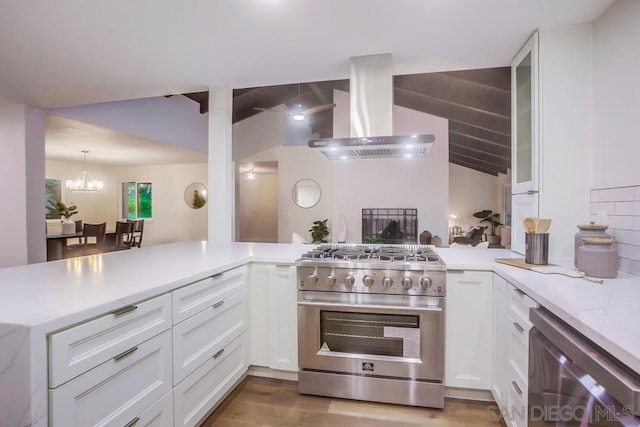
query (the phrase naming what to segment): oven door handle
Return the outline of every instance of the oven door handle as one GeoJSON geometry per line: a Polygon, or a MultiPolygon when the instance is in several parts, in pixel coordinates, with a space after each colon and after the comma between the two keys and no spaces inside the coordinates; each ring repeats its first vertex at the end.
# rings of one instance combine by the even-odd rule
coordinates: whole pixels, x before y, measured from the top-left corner
{"type": "Polygon", "coordinates": [[[442,308],[439,306],[415,307],[408,306],[406,307],[397,306],[375,305],[353,304],[326,302],[298,301],[298,306],[306,307],[310,307],[329,310],[334,310],[337,308],[370,310],[375,310],[383,314],[386,312],[392,313],[403,312],[409,312],[413,313],[420,312],[443,312],[442,308]]]}

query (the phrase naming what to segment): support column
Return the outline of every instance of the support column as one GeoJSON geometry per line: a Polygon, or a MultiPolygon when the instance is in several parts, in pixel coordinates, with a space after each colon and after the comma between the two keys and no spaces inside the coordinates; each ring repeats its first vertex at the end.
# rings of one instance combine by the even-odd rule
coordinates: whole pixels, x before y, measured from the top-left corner
{"type": "Polygon", "coordinates": [[[232,243],[233,229],[233,204],[232,133],[232,114],[233,92],[231,88],[222,86],[215,86],[209,88],[209,131],[208,154],[208,187],[209,191],[208,224],[208,242],[213,243],[232,243]]]}

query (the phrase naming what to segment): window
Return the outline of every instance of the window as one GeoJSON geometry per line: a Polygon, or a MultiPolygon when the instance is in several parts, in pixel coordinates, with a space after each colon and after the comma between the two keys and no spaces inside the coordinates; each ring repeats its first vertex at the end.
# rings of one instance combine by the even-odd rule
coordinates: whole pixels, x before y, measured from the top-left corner
{"type": "Polygon", "coordinates": [[[56,208],[56,204],[62,200],[61,196],[62,190],[61,179],[56,179],[46,178],[45,183],[45,195],[46,199],[45,204],[46,209],[45,216],[46,219],[60,219],[60,214],[56,208]]]}
{"type": "Polygon", "coordinates": [[[148,182],[122,182],[122,217],[127,219],[152,218],[152,184],[148,182]]]}

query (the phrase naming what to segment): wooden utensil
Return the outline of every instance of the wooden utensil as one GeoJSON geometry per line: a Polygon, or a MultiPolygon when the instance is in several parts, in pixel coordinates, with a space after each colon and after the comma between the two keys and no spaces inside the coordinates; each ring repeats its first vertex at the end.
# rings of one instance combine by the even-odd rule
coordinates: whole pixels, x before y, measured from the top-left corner
{"type": "Polygon", "coordinates": [[[530,217],[524,217],[523,220],[523,225],[526,232],[530,233],[534,233],[536,228],[536,221],[534,218],[530,217]]]}
{"type": "Polygon", "coordinates": [[[548,231],[552,220],[551,219],[547,219],[539,218],[537,222],[535,230],[535,233],[544,234],[546,234],[548,231]]]}

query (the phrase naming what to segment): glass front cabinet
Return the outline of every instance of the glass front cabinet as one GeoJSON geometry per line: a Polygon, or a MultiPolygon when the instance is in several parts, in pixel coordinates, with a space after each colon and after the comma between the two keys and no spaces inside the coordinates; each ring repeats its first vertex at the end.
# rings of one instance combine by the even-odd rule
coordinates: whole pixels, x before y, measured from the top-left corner
{"type": "Polygon", "coordinates": [[[521,219],[526,216],[538,217],[539,204],[539,140],[538,63],[538,33],[536,32],[530,38],[514,58],[511,65],[512,81],[512,213],[512,249],[517,252],[524,253],[524,230],[521,219]]]}

